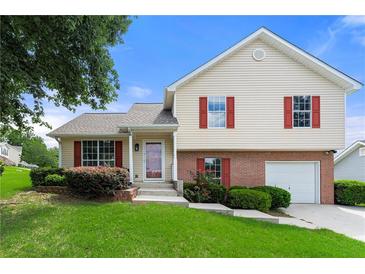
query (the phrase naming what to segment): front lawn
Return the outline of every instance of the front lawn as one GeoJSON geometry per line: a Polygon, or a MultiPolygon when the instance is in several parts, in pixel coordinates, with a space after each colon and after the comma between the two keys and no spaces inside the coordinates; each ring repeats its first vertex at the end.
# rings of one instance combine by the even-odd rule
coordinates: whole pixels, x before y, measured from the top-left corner
{"type": "Polygon", "coordinates": [[[29,169],[11,166],[5,166],[5,168],[4,172],[2,176],[0,176],[0,199],[5,199],[9,198],[18,192],[26,190],[30,188],[31,187],[31,183],[29,175],[30,171],[29,169]]]}
{"type": "Polygon", "coordinates": [[[309,230],[301,228],[283,225],[279,225],[227,216],[174,206],[147,204],[149,205],[136,205],[124,203],[60,202],[54,194],[45,200],[35,201],[34,199],[23,204],[2,206],[0,257],[7,257],[365,257],[365,244],[327,230],[309,230]]]}

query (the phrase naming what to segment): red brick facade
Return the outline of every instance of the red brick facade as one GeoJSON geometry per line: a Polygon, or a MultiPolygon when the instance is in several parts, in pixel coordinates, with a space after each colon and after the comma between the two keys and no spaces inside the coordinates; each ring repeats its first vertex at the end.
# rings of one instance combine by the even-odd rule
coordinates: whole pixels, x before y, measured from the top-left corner
{"type": "Polygon", "coordinates": [[[240,152],[186,151],[181,151],[177,153],[178,163],[178,179],[186,181],[192,181],[191,172],[196,170],[196,159],[199,158],[211,157],[224,158],[230,158],[231,172],[231,185],[259,186],[265,184],[265,161],[320,161],[321,203],[326,204],[334,204],[334,188],[333,184],[334,178],[334,171],[333,153],[323,152],[325,151],[305,152],[254,152],[252,151],[240,152]]]}

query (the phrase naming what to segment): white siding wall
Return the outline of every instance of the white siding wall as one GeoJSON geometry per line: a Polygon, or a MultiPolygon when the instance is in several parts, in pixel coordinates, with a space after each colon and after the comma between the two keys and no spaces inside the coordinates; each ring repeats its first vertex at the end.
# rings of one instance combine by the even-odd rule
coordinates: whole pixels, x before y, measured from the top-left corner
{"type": "Polygon", "coordinates": [[[357,149],[350,154],[345,158],[336,164],[334,170],[334,176],[336,180],[341,179],[346,179],[364,181],[365,183],[365,158],[364,156],[360,157],[359,154],[359,149],[357,149]]]}
{"type": "Polygon", "coordinates": [[[178,150],[210,150],[225,149],[236,150],[242,149],[253,150],[319,150],[340,149],[344,148],[344,91],[331,82],[288,57],[281,52],[266,44],[258,39],[177,89],[176,94],[176,115],[180,124],[178,131],[178,150]],[[294,95],[321,95],[321,128],[317,129],[284,129],[283,122],[283,97],[294,95]],[[199,96],[209,96],[218,95],[235,96],[235,129],[199,129],[199,96]],[[257,62],[252,57],[252,50],[256,48],[264,48],[266,52],[266,57],[263,61],[257,62]]]}

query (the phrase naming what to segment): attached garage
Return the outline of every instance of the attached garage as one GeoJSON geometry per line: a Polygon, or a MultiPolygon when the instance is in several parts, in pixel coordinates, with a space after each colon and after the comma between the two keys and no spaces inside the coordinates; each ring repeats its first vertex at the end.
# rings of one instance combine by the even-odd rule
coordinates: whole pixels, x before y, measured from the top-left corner
{"type": "Polygon", "coordinates": [[[320,203],[320,163],[317,161],[267,161],[265,164],[265,181],[266,185],[279,187],[291,192],[292,203],[320,203]]]}

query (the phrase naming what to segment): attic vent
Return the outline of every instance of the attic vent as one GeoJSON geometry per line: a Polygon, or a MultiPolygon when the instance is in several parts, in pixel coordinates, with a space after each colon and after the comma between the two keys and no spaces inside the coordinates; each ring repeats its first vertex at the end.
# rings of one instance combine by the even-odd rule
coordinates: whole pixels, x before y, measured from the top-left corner
{"type": "Polygon", "coordinates": [[[256,61],[260,61],[264,59],[266,55],[266,53],[264,49],[258,48],[256,49],[254,49],[253,52],[253,57],[256,61]]]}
{"type": "Polygon", "coordinates": [[[365,147],[361,148],[359,150],[359,155],[360,157],[364,157],[365,155],[365,147]]]}

